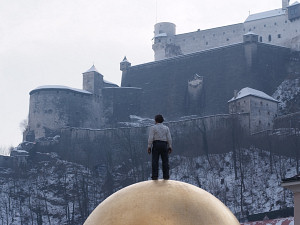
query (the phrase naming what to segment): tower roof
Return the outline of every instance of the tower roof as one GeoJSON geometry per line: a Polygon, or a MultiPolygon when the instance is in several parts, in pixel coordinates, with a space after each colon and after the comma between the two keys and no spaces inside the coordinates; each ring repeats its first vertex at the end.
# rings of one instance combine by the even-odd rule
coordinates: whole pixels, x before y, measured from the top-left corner
{"type": "Polygon", "coordinates": [[[261,91],[257,90],[247,87],[242,89],[238,92],[236,97],[234,97],[227,102],[231,102],[235,100],[240,99],[247,96],[254,96],[265,99],[272,101],[279,102],[272,97],[261,91]]]}
{"type": "Polygon", "coordinates": [[[94,63],[91,68],[85,72],[84,73],[92,72],[96,72],[99,73],[94,65],[94,63]]]}
{"type": "Polygon", "coordinates": [[[128,62],[126,55],[122,61],[123,62],[128,62]]]}

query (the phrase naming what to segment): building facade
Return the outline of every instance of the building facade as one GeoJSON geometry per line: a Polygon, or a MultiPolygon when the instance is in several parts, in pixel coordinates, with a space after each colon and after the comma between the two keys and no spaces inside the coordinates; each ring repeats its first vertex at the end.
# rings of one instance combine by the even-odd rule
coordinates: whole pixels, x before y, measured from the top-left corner
{"type": "Polygon", "coordinates": [[[51,132],[64,127],[71,127],[90,128],[94,129],[105,128],[109,123],[112,127],[115,121],[124,121],[128,120],[129,115],[139,113],[141,90],[140,88],[130,88],[132,87],[121,88],[114,84],[108,82],[103,79],[103,75],[98,72],[94,65],[89,70],[83,73],[83,89],[77,89],[64,86],[50,85],[38,87],[30,92],[30,99],[28,123],[28,128],[25,133],[25,140],[32,140],[51,135],[51,132]]]}
{"type": "Polygon", "coordinates": [[[229,114],[234,114],[249,113],[249,125],[250,133],[256,133],[261,131],[270,130],[273,128],[273,123],[274,119],[277,115],[278,109],[278,101],[263,92],[247,87],[242,89],[238,92],[235,91],[233,98],[228,101],[229,109],[229,114]]]}
{"type": "Polygon", "coordinates": [[[184,55],[213,48],[221,47],[239,43],[243,41],[243,35],[249,32],[252,32],[258,35],[259,42],[290,48],[297,51],[300,51],[300,5],[297,1],[289,6],[289,0],[282,0],[282,8],[255,14],[249,15],[247,19],[243,23],[203,30],[198,29],[198,31],[181,34],[176,34],[176,25],[172,23],[166,22],[155,24],[153,43],[152,47],[154,51],[154,57],[156,61],[180,55],[184,55]]]}

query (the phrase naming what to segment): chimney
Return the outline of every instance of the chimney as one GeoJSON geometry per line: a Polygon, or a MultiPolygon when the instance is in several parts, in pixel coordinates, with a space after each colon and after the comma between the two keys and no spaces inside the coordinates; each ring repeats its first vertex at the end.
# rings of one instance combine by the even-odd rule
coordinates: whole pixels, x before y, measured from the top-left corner
{"type": "Polygon", "coordinates": [[[285,10],[286,10],[289,5],[289,1],[291,0],[282,0],[282,9],[285,10]]]}
{"type": "Polygon", "coordinates": [[[238,90],[234,90],[234,99],[236,99],[237,98],[238,90]]]}
{"type": "Polygon", "coordinates": [[[292,191],[294,195],[294,225],[300,225],[300,174],[290,178],[284,179],[283,178],[281,186],[286,188],[292,191]]]}

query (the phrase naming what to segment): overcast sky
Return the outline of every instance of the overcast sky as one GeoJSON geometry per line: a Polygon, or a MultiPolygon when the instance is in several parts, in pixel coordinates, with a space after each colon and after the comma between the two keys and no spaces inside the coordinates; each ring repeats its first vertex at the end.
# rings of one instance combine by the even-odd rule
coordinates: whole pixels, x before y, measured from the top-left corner
{"type": "Polygon", "coordinates": [[[249,14],[281,8],[281,0],[230,0],[226,1],[222,0],[209,1],[195,0],[78,0],[0,0],[0,104],[0,149],[15,146],[23,140],[20,125],[21,121],[27,118],[29,105],[29,92],[36,87],[43,85],[63,85],[82,89],[82,73],[89,69],[94,63],[98,71],[104,75],[104,79],[120,85],[121,73],[119,69],[119,63],[125,55],[133,65],[141,64],[146,62],[153,61],[152,40],[155,22],[172,22],[176,24],[177,33],[183,33],[243,22],[249,14]]]}

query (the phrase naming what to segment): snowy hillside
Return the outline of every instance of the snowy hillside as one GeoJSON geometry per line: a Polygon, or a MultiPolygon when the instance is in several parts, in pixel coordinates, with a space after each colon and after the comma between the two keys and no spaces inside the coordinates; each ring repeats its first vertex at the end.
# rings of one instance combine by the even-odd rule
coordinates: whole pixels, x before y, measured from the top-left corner
{"type": "Polygon", "coordinates": [[[272,96],[275,99],[279,101],[279,113],[281,114],[285,114],[294,112],[300,110],[297,106],[297,101],[299,101],[300,95],[300,85],[299,78],[295,78],[297,79],[287,79],[282,82],[272,96]]]}
{"type": "MultiPolygon", "coordinates": [[[[126,186],[143,180],[137,174],[147,173],[150,180],[150,162],[145,162],[143,167],[132,167],[131,159],[125,160],[123,164],[111,167],[106,164],[100,165],[96,168],[89,169],[77,164],[63,160],[55,153],[37,153],[30,156],[30,160],[25,167],[13,169],[0,169],[0,176],[1,194],[0,201],[0,218],[1,224],[82,224],[87,217],[96,206],[108,196],[114,192],[126,186]]],[[[249,215],[292,206],[292,196],[290,192],[280,187],[281,178],[294,175],[296,171],[296,162],[292,159],[280,156],[271,155],[267,152],[256,149],[241,149],[235,153],[236,160],[233,153],[193,157],[185,157],[177,155],[171,155],[170,161],[171,171],[171,179],[183,181],[201,187],[216,196],[232,210],[239,219],[249,215]]]]}

